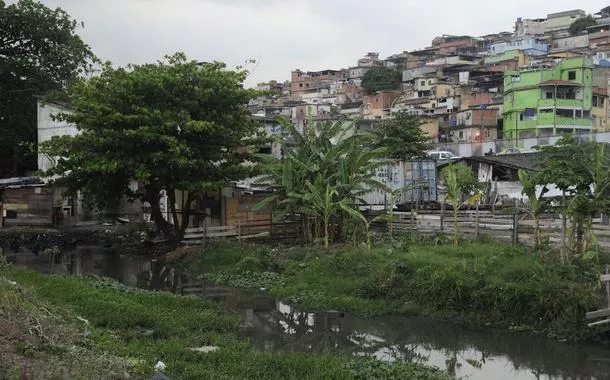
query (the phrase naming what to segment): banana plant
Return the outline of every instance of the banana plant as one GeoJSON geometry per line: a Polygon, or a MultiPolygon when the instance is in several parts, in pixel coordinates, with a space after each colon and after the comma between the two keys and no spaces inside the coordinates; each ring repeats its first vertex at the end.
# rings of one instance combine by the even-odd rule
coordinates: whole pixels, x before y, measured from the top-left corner
{"type": "Polygon", "coordinates": [[[382,214],[370,219],[366,218],[366,217],[360,210],[355,208],[351,205],[345,202],[340,202],[339,206],[346,212],[351,216],[358,220],[362,221],[365,228],[366,239],[366,243],[368,252],[372,251],[371,250],[371,239],[370,228],[372,224],[377,221],[384,220],[391,222],[391,216],[388,214],[382,214]]]}
{"type": "Polygon", "coordinates": [[[523,187],[522,193],[528,197],[530,207],[529,211],[534,221],[534,225],[535,243],[536,247],[540,247],[541,245],[540,217],[545,208],[546,203],[543,197],[548,191],[547,184],[540,184],[538,178],[535,173],[530,172],[523,170],[518,170],[518,177],[523,187]],[[540,192],[537,191],[537,185],[543,186],[540,192]]]}
{"type": "Polygon", "coordinates": [[[323,235],[326,247],[330,238],[329,224],[331,219],[339,219],[340,231],[344,230],[342,224],[345,216],[354,217],[338,204],[354,205],[362,202],[363,195],[375,188],[386,189],[382,183],[374,179],[378,167],[386,163],[380,158],[383,150],[373,148],[368,135],[355,134],[354,123],[334,122],[315,123],[310,120],[305,131],[300,131],[284,119],[279,119],[280,124],[297,146],[290,146],[285,138],[277,141],[282,147],[283,155],[281,159],[269,159],[264,166],[264,175],[256,182],[268,185],[272,192],[268,197],[257,205],[256,209],[270,209],[282,213],[292,213],[301,216],[304,225],[303,232],[311,231],[311,220],[316,227],[321,221],[323,233],[315,227],[312,237],[313,241],[323,235]]]}
{"type": "Polygon", "coordinates": [[[446,196],[453,208],[454,238],[454,246],[459,245],[460,237],[460,232],[458,220],[458,213],[461,207],[467,204],[474,204],[479,203],[483,195],[479,184],[474,177],[472,170],[464,164],[456,164],[450,163],[440,171],[445,186],[446,196]]]}
{"type": "Polygon", "coordinates": [[[329,183],[325,182],[321,175],[318,175],[313,183],[308,180],[305,182],[306,192],[302,194],[294,194],[294,196],[300,198],[304,201],[304,205],[302,211],[321,219],[323,226],[323,231],[324,247],[329,248],[330,234],[329,227],[331,219],[342,206],[343,202],[337,199],[338,195],[337,189],[331,188],[329,183]]]}

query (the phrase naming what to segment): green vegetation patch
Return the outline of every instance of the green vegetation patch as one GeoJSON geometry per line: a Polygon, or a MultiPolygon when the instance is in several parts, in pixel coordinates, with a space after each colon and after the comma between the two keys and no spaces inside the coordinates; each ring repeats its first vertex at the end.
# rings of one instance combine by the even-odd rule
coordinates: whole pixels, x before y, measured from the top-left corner
{"type": "Polygon", "coordinates": [[[422,365],[406,363],[381,363],[369,358],[357,358],[336,354],[272,354],[252,351],[249,342],[237,338],[238,319],[228,314],[221,305],[194,297],[185,297],[163,292],[150,292],[126,287],[108,279],[95,276],[69,277],[46,275],[18,269],[2,267],[0,273],[0,353],[3,358],[0,368],[0,377],[19,379],[24,371],[32,378],[38,379],[70,377],[75,379],[104,378],[148,379],[152,374],[154,364],[161,359],[167,366],[166,373],[171,379],[284,379],[289,378],[322,379],[398,378],[409,379],[450,379],[445,373],[422,365]],[[19,340],[4,329],[7,314],[14,321],[19,321],[14,330],[20,331],[19,340]],[[203,346],[217,346],[218,351],[202,354],[190,349],[203,346]],[[12,345],[5,344],[8,340],[17,342],[12,345]],[[30,343],[30,335],[38,338],[30,343]]]}
{"type": "Polygon", "coordinates": [[[543,259],[532,250],[496,242],[470,242],[457,247],[444,243],[443,239],[438,237],[425,241],[415,241],[407,235],[380,239],[370,253],[364,246],[344,246],[323,250],[318,247],[304,248],[273,248],[265,246],[220,245],[190,260],[190,269],[219,284],[246,288],[265,287],[285,301],[309,309],[342,309],[362,315],[377,315],[395,313],[433,316],[439,318],[534,331],[550,335],[577,339],[587,335],[584,313],[597,307],[597,266],[591,261],[575,258],[570,265],[560,264],[558,259],[547,254],[543,259]],[[259,272],[242,270],[239,265],[246,257],[261,264],[259,272]],[[260,281],[260,277],[277,279],[277,281],[260,281]]]}

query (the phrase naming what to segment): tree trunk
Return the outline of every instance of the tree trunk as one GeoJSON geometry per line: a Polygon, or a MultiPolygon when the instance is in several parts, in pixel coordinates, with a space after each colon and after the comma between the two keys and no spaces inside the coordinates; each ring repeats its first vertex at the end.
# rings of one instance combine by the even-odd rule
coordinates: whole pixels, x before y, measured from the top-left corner
{"type": "Polygon", "coordinates": [[[459,231],[458,214],[459,209],[457,204],[454,204],[454,219],[453,223],[454,227],[454,246],[458,246],[459,245],[460,235],[459,231]]]}
{"type": "MultiPolygon", "coordinates": [[[[182,211],[182,215],[180,227],[178,231],[178,237],[180,241],[184,235],[185,230],[189,227],[190,218],[192,209],[192,204],[194,200],[193,193],[189,191],[185,201],[184,202],[184,206],[182,211]]],[[[204,221],[205,223],[205,218],[204,221]]]]}
{"type": "Polygon", "coordinates": [[[170,271],[170,267],[165,265],[161,262],[153,261],[151,264],[151,268],[152,274],[150,286],[151,290],[163,290],[165,280],[170,271]]]}
{"type": "Polygon", "coordinates": [[[575,217],[576,229],[576,252],[579,254],[583,252],[584,229],[583,216],[579,215],[575,217]]]}
{"type": "Polygon", "coordinates": [[[538,214],[534,214],[534,221],[535,243],[536,247],[540,247],[541,245],[541,241],[540,222],[540,217],[538,214]]]}
{"type": "Polygon", "coordinates": [[[169,202],[168,206],[171,212],[173,223],[173,235],[179,240],[181,227],[177,212],[176,206],[176,202],[175,189],[170,188],[166,190],[168,195],[169,202]]]}
{"type": "Polygon", "coordinates": [[[562,196],[562,213],[561,211],[562,219],[562,224],[561,243],[561,247],[560,256],[562,264],[567,263],[566,242],[567,219],[566,216],[565,191],[563,191],[562,196]]]}
{"type": "Polygon", "coordinates": [[[159,202],[160,198],[159,194],[160,190],[156,189],[148,188],[146,190],[146,196],[142,199],[147,202],[151,205],[151,217],[154,223],[157,230],[157,234],[162,236],[167,237],[171,236],[171,227],[168,221],[164,218],[160,208],[159,202]]]}
{"type": "Polygon", "coordinates": [[[326,218],[323,219],[324,229],[324,244],[325,248],[328,248],[329,246],[328,227],[328,219],[326,218]]]}

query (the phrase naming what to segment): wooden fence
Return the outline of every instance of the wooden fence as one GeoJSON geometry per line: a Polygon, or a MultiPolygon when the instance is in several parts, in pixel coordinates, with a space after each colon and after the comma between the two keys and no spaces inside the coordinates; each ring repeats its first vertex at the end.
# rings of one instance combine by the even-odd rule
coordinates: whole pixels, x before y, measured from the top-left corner
{"type": "Polygon", "coordinates": [[[610,267],[607,265],[605,269],[605,274],[601,274],[599,277],[599,281],[604,284],[606,308],[586,313],[586,319],[588,320],[602,318],[606,318],[604,319],[588,323],[588,327],[592,327],[601,325],[605,325],[610,323],[610,304],[610,267]]]}
{"type": "Polygon", "coordinates": [[[295,241],[298,237],[298,230],[299,226],[294,222],[273,222],[270,220],[267,219],[263,220],[251,220],[241,224],[229,226],[205,226],[194,228],[187,228],[183,238],[182,243],[186,245],[200,245],[205,246],[206,240],[222,238],[247,239],[262,238],[267,238],[278,241],[287,240],[295,241]]]}
{"type": "MultiPolygon", "coordinates": [[[[530,245],[535,243],[534,222],[527,212],[515,212],[516,208],[505,208],[493,211],[490,207],[480,208],[459,210],[457,214],[457,224],[461,234],[468,237],[475,238],[484,234],[497,239],[515,243],[519,242],[530,245]]],[[[442,206],[441,210],[429,211],[395,212],[393,216],[392,227],[394,231],[416,231],[422,233],[444,233],[451,234],[454,230],[454,212],[442,206]]],[[[557,215],[545,214],[540,217],[540,228],[541,236],[548,239],[551,245],[560,245],[563,233],[569,234],[569,222],[566,231],[562,226],[562,219],[557,215]]],[[[604,248],[610,248],[610,226],[602,216],[593,220],[593,232],[597,238],[600,246],[604,248]]]]}

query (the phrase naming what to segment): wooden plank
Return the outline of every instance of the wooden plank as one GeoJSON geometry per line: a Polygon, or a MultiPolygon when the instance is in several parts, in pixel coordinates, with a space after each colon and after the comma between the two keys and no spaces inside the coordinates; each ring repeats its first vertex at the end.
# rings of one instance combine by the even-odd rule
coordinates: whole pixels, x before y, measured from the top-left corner
{"type": "Polygon", "coordinates": [[[217,237],[223,237],[236,236],[239,234],[235,231],[230,231],[226,232],[214,232],[206,234],[206,237],[212,238],[217,237]]]}
{"type": "Polygon", "coordinates": [[[203,241],[201,240],[182,240],[181,243],[185,245],[201,245],[203,241]]]}
{"type": "Polygon", "coordinates": [[[195,239],[203,237],[203,233],[194,234],[194,233],[192,234],[184,234],[183,239],[187,240],[190,239],[195,239]]]}
{"type": "Polygon", "coordinates": [[[610,316],[610,309],[602,309],[600,310],[589,312],[586,313],[586,319],[592,319],[597,318],[610,316]]]}
{"type": "Polygon", "coordinates": [[[52,219],[50,215],[48,218],[21,218],[19,217],[15,219],[7,218],[4,219],[4,225],[18,225],[22,226],[35,225],[48,225],[52,224],[52,219]]]}
{"type": "Polygon", "coordinates": [[[610,274],[603,274],[599,276],[601,282],[605,282],[610,281],[610,274]]]}
{"type": "Polygon", "coordinates": [[[238,236],[237,238],[241,240],[246,239],[257,238],[262,237],[266,237],[270,235],[270,233],[268,232],[264,232],[260,233],[251,235],[246,235],[238,236]]]}
{"type": "Polygon", "coordinates": [[[189,228],[185,229],[185,234],[203,233],[204,232],[204,228],[203,227],[200,227],[196,228],[189,228]]]}
{"type": "Polygon", "coordinates": [[[216,231],[220,232],[222,231],[237,230],[237,226],[230,225],[228,226],[208,226],[207,229],[208,232],[213,231],[211,232],[216,231]]]}
{"type": "Polygon", "coordinates": [[[593,322],[588,324],[588,327],[592,327],[596,326],[610,323],[610,319],[606,319],[604,320],[593,322]]]}

